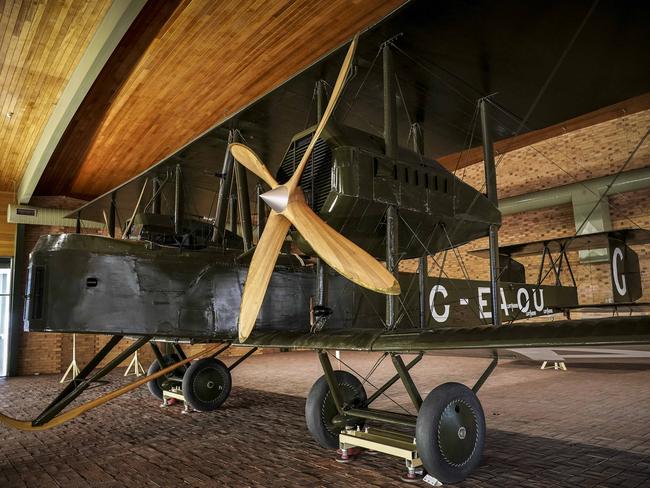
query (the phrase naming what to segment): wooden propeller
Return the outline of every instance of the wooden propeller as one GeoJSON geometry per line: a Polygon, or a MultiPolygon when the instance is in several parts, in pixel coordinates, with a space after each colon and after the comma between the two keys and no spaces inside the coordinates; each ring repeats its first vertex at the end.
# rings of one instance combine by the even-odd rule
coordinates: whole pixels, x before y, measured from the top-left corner
{"type": "Polygon", "coordinates": [[[337,232],[321,219],[308,205],[298,184],[315,145],[328,121],[340,96],[358,41],[356,35],[349,48],[335,84],[327,107],[295,172],[286,184],[280,186],[259,157],[247,146],[237,143],[231,144],[230,150],[236,160],[267,183],[272,189],[261,196],[272,209],[271,214],[254,252],[244,287],[239,318],[239,341],[244,342],[252,331],[260,309],[280,251],[292,223],[320,258],[336,271],[360,286],[382,293],[396,295],[400,294],[400,286],[394,276],[379,262],[358,246],[337,232]]]}

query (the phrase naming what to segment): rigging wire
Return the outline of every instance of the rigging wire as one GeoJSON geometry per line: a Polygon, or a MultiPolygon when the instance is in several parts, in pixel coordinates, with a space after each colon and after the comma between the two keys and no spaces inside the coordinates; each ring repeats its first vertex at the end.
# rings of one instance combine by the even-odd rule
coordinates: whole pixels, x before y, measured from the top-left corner
{"type": "MultiPolygon", "coordinates": [[[[395,400],[385,392],[382,392],[382,396],[383,395],[398,407],[402,409],[407,414],[411,415],[411,412],[402,405],[395,400]]],[[[365,378],[361,374],[341,359],[339,358],[335,358],[339,361],[354,374],[360,378],[365,378]]],[[[379,390],[379,387],[378,387],[368,380],[366,378],[366,383],[376,390],[379,390]]],[[[327,354],[332,357],[336,357],[330,353],[332,352],[327,351],[327,354]]]]}
{"type": "MultiPolygon", "coordinates": [[[[519,125],[513,136],[516,137],[527,123],[529,119],[554,77],[585,26],[598,5],[599,0],[594,0],[589,9],[571,38],[569,42],[566,46],[558,60],[546,79],[519,125]]],[[[512,139],[503,151],[499,161],[497,161],[496,166],[498,166],[512,144],[512,139]]]]}

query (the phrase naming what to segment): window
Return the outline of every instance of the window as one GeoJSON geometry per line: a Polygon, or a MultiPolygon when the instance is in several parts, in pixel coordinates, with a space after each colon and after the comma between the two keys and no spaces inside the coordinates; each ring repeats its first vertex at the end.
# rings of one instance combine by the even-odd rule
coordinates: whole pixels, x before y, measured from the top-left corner
{"type": "Polygon", "coordinates": [[[0,376],[6,376],[7,372],[9,330],[11,301],[11,260],[7,258],[0,259],[0,376]]]}

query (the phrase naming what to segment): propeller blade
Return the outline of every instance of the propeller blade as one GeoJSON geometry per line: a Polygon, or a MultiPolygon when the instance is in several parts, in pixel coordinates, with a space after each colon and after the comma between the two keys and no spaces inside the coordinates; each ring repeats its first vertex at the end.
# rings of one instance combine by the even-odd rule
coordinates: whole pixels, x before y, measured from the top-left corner
{"type": "Polygon", "coordinates": [[[232,143],[230,146],[230,151],[235,159],[249,170],[265,181],[271,188],[277,187],[278,183],[258,156],[251,148],[239,143],[232,143]]]}
{"type": "Polygon", "coordinates": [[[291,223],[288,219],[272,210],[263,233],[256,247],[249,269],[243,292],[239,320],[239,339],[242,343],[248,338],[254,326],[276,263],[280,251],[291,223]]]}
{"type": "Polygon", "coordinates": [[[342,90],[348,72],[358,43],[358,33],[352,41],[340,70],[329,100],[327,106],[307,148],[296,170],[289,181],[286,185],[289,188],[290,192],[297,187],[301,176],[312,153],[314,147],[329,119],[335,107],[342,90]]]}
{"type": "Polygon", "coordinates": [[[295,198],[289,205],[284,213],[320,258],[339,273],[355,283],[371,290],[391,295],[400,295],[400,286],[395,277],[378,261],[358,246],[337,232],[321,219],[308,205],[303,198],[295,198]]]}

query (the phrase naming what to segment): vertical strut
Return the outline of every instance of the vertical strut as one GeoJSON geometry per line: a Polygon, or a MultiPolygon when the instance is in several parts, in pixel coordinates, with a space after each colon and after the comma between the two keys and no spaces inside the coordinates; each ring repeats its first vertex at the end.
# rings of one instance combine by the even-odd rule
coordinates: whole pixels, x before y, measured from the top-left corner
{"type": "Polygon", "coordinates": [[[495,350],[492,362],[490,364],[472,388],[473,393],[478,393],[478,392],[482,386],[492,373],[498,364],[498,356],[495,350]]]}
{"type": "Polygon", "coordinates": [[[183,360],[187,359],[187,357],[180,344],[176,343],[173,343],[172,346],[175,352],[181,360],[183,360]]]}
{"type": "Polygon", "coordinates": [[[228,208],[228,202],[233,176],[234,159],[230,151],[230,144],[238,141],[236,130],[230,130],[228,140],[228,144],[224,158],[221,174],[221,181],[218,194],[215,215],[214,229],[212,236],[212,241],[216,243],[223,243],[225,232],[225,227],[228,208]]]}
{"type": "MultiPolygon", "coordinates": [[[[384,115],[384,131],[385,153],[390,158],[396,158],[398,153],[395,87],[395,80],[393,54],[389,43],[384,43],[382,52],[383,56],[383,93],[384,115]]],[[[398,249],[398,211],[396,206],[390,204],[387,209],[386,224],[386,263],[388,268],[398,280],[398,261],[397,257],[398,249]]],[[[386,295],[386,327],[391,329],[396,326],[399,313],[399,304],[398,297],[393,295],[386,295]]]]}
{"type": "Polygon", "coordinates": [[[397,134],[396,111],[395,84],[395,76],[394,69],[393,54],[389,43],[383,44],[383,92],[384,114],[384,129],[385,151],[388,157],[393,158],[397,158],[397,134]]]}
{"type": "MultiPolygon", "coordinates": [[[[428,268],[427,255],[425,254],[419,258],[418,274],[419,294],[419,320],[420,328],[426,328],[427,323],[426,318],[427,303],[426,288],[426,279],[428,275],[428,268]]],[[[412,140],[412,148],[418,155],[422,156],[424,151],[423,139],[421,126],[418,122],[414,122],[411,127],[410,133],[412,140]]]]}
{"type": "MultiPolygon", "coordinates": [[[[489,123],[488,102],[485,98],[480,100],[480,113],[482,132],[484,159],[484,166],[487,195],[488,200],[498,208],[498,203],[496,179],[496,170],[491,132],[489,123]]],[[[499,274],[499,252],[498,235],[499,225],[495,224],[491,224],[489,228],[489,255],[492,321],[494,326],[501,326],[501,313],[499,305],[500,299],[499,274]]]]}
{"type": "MultiPolygon", "coordinates": [[[[317,289],[317,303],[321,306],[327,306],[328,294],[327,265],[317,256],[316,261],[317,289]]],[[[325,98],[324,81],[319,79],[316,83],[317,120],[319,123],[322,118],[326,101],[325,98]]],[[[313,180],[314,171],[312,167],[312,182],[313,180]]],[[[312,191],[312,201],[314,196],[312,191]]]]}
{"type": "Polygon", "coordinates": [[[115,237],[115,231],[116,209],[116,192],[112,192],[111,195],[108,219],[108,232],[110,237],[113,238],[115,237]]]}
{"type": "Polygon", "coordinates": [[[411,400],[417,411],[419,411],[422,403],[422,399],[412,378],[400,355],[395,354],[391,354],[391,358],[395,368],[411,400]]]}
{"type": "Polygon", "coordinates": [[[237,162],[235,162],[235,177],[239,215],[241,222],[244,251],[246,251],[252,248],[252,228],[250,203],[246,171],[245,167],[237,162]]]}
{"type": "Polygon", "coordinates": [[[76,218],[76,220],[75,233],[80,234],[81,232],[81,216],[80,212],[78,212],[76,218]]]}
{"type": "Polygon", "coordinates": [[[238,208],[237,201],[237,195],[233,192],[230,196],[229,206],[230,228],[231,232],[236,235],[238,230],[237,225],[237,212],[238,208]]]}
{"type": "Polygon", "coordinates": [[[152,199],[151,214],[161,214],[161,204],[160,185],[160,181],[158,177],[154,177],[152,180],[152,199]]]}
{"type": "Polygon", "coordinates": [[[427,307],[426,280],[428,274],[428,267],[427,256],[423,256],[419,258],[418,274],[419,282],[419,300],[420,328],[426,328],[427,324],[427,313],[426,315],[427,307]]]}
{"type": "Polygon", "coordinates": [[[265,227],[267,218],[266,211],[266,205],[261,196],[264,192],[261,182],[256,185],[256,203],[258,219],[258,241],[261,236],[265,227]]]}
{"type": "Polygon", "coordinates": [[[164,358],[157,344],[152,341],[150,341],[150,346],[158,363],[160,367],[160,369],[162,369],[167,366],[166,365],[164,358]]]}
{"type": "Polygon", "coordinates": [[[174,233],[178,235],[182,234],[183,228],[182,229],[183,209],[183,201],[182,174],[181,165],[177,164],[175,168],[175,176],[174,221],[174,233]]]}
{"type": "Polygon", "coordinates": [[[318,352],[319,359],[327,382],[330,389],[331,396],[339,414],[343,415],[344,411],[342,401],[342,397],[340,392],[338,383],[336,380],[332,366],[326,351],[320,350],[318,352]]]}
{"type": "MultiPolygon", "coordinates": [[[[397,207],[391,205],[387,207],[386,222],[386,263],[390,272],[399,280],[398,263],[397,248],[398,250],[398,212],[397,207]]],[[[387,295],[386,300],[386,327],[392,330],[396,325],[399,312],[399,304],[398,297],[394,295],[387,295]]]]}

